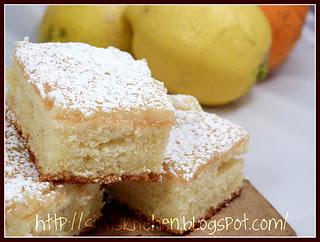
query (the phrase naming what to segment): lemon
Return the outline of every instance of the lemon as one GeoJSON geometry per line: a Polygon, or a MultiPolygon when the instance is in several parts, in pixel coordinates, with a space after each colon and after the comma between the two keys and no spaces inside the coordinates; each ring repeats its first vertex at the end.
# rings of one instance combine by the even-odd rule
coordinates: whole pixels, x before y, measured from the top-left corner
{"type": "Polygon", "coordinates": [[[125,13],[132,27],[133,35],[131,50],[136,58],[146,58],[154,77],[164,82],[170,93],[180,93],[193,95],[204,105],[222,105],[237,99],[245,94],[259,78],[263,78],[267,70],[266,66],[267,56],[271,42],[271,33],[268,21],[261,10],[254,6],[140,6],[128,8],[125,13]]]}
{"type": "Polygon", "coordinates": [[[42,42],[84,42],[99,47],[113,46],[125,50],[130,50],[131,34],[130,27],[124,16],[125,6],[108,6],[52,6],[48,7],[44,15],[40,28],[39,40],[42,42]]]}

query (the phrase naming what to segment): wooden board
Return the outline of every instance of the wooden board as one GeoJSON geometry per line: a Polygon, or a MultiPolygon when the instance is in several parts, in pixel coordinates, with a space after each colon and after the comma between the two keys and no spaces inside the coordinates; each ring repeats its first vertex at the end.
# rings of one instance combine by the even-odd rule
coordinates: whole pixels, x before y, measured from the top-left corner
{"type": "MultiPolygon", "coordinates": [[[[296,236],[295,232],[287,222],[257,190],[253,186],[249,181],[245,181],[244,187],[241,194],[211,218],[202,224],[201,228],[195,231],[184,235],[185,236],[272,236],[296,236]],[[278,227],[275,226],[275,221],[278,221],[278,227]],[[226,227],[227,222],[229,224],[227,229],[226,227]]],[[[149,223],[133,214],[130,210],[122,206],[112,203],[105,207],[103,219],[97,225],[96,229],[85,235],[116,236],[171,236],[171,234],[162,231],[156,227],[151,228],[149,223]]]]}

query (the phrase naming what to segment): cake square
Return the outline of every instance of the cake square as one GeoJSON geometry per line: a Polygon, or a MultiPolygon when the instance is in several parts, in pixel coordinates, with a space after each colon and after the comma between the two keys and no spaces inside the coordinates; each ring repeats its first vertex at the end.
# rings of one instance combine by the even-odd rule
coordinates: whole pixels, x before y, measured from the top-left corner
{"type": "MultiPolygon", "coordinates": [[[[181,234],[195,229],[203,219],[210,218],[213,214],[239,194],[243,183],[243,161],[236,158],[247,150],[248,140],[248,133],[239,126],[219,117],[214,114],[201,111],[197,105],[184,105],[182,110],[176,110],[176,116],[177,122],[171,131],[163,166],[164,170],[162,183],[146,182],[141,181],[129,183],[113,184],[107,188],[112,199],[116,200],[125,205],[152,222],[161,223],[161,228],[176,234],[181,234]]],[[[182,98],[172,96],[176,108],[182,107],[179,100],[185,99],[183,103],[186,103],[187,95],[182,98]]]]}
{"type": "Polygon", "coordinates": [[[103,199],[103,191],[99,184],[54,184],[50,182],[41,182],[35,166],[31,161],[31,155],[28,150],[26,140],[22,138],[14,125],[15,119],[13,114],[7,110],[5,120],[5,162],[4,166],[5,174],[4,180],[5,184],[4,188],[5,202],[5,233],[7,236],[62,235],[75,235],[94,226],[94,222],[101,216],[101,210],[104,204],[103,199]]]}
{"type": "Polygon", "coordinates": [[[149,68],[144,60],[134,60],[130,54],[111,47],[105,49],[93,47],[83,43],[46,43],[36,44],[26,40],[17,42],[13,55],[12,67],[7,74],[9,85],[7,102],[9,107],[16,115],[18,125],[22,131],[23,136],[28,139],[29,146],[34,155],[37,168],[42,180],[55,181],[92,183],[97,182],[106,184],[124,180],[159,180],[159,175],[162,171],[162,163],[171,126],[175,123],[174,109],[162,83],[152,78],[149,68]]]}
{"type": "Polygon", "coordinates": [[[178,94],[171,94],[169,96],[172,103],[176,110],[184,110],[189,111],[187,110],[199,111],[203,111],[201,106],[198,100],[194,97],[190,95],[178,94]]]}

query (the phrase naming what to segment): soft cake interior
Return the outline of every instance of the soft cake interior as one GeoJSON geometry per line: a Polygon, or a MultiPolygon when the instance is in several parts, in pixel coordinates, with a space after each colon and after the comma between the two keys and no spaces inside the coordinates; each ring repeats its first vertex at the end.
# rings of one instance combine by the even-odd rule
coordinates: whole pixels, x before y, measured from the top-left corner
{"type": "Polygon", "coordinates": [[[19,134],[14,126],[15,122],[15,118],[10,110],[6,110],[5,119],[6,128],[5,131],[5,156],[4,165],[5,191],[4,195],[5,207],[5,234],[9,236],[50,235],[75,235],[86,229],[92,227],[97,219],[102,215],[101,210],[104,204],[103,199],[103,195],[104,191],[99,184],[57,184],[49,182],[43,182],[39,180],[39,175],[35,168],[34,164],[30,162],[30,154],[27,148],[27,143],[19,134]]]}
{"type": "Polygon", "coordinates": [[[7,79],[9,82],[9,86],[7,102],[9,106],[15,113],[17,118],[17,122],[21,128],[23,133],[28,139],[29,145],[37,160],[42,175],[45,179],[54,180],[70,180],[73,176],[87,180],[100,179],[104,182],[108,182],[103,178],[109,175],[139,175],[147,172],[160,173],[162,170],[162,161],[169,133],[169,127],[155,127],[151,126],[141,127],[136,127],[131,123],[126,121],[114,123],[111,127],[103,123],[91,121],[75,123],[54,119],[46,109],[43,100],[35,92],[33,88],[24,78],[18,67],[13,66],[13,70],[7,72],[7,79]]]}
{"type": "Polygon", "coordinates": [[[10,236],[43,235],[49,236],[52,235],[77,235],[82,231],[93,227],[96,220],[100,217],[103,204],[102,197],[103,199],[102,190],[99,192],[99,186],[92,184],[80,186],[70,185],[65,185],[62,190],[57,188],[54,199],[47,198],[46,200],[42,201],[35,200],[31,197],[26,200],[26,204],[16,204],[15,209],[11,209],[6,215],[6,235],[10,236]]]}
{"type": "Polygon", "coordinates": [[[200,175],[189,182],[179,181],[175,178],[169,180],[165,178],[163,183],[141,182],[114,184],[109,187],[110,195],[115,199],[126,205],[132,209],[147,216],[151,221],[153,214],[155,219],[163,222],[165,218],[172,222],[163,225],[168,229],[177,233],[183,233],[183,216],[186,221],[193,221],[193,216],[196,222],[200,219],[205,218],[210,209],[217,209],[224,203],[232,199],[234,195],[240,191],[243,181],[243,164],[241,160],[233,159],[222,164],[217,171],[214,165],[200,175]]]}

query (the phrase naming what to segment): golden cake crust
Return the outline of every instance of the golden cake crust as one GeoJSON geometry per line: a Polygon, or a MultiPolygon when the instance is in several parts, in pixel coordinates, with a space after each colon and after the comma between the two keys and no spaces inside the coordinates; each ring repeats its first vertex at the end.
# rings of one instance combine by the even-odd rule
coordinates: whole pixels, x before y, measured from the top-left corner
{"type": "Polygon", "coordinates": [[[149,68],[144,60],[134,60],[131,55],[112,47],[106,49],[93,47],[82,43],[49,43],[35,44],[25,40],[17,42],[13,57],[13,67],[15,72],[20,72],[20,77],[31,84],[35,92],[42,100],[45,108],[51,112],[55,118],[72,122],[79,122],[85,120],[98,120],[114,122],[121,120],[132,120],[138,124],[149,125],[170,125],[174,123],[174,110],[163,83],[152,79],[149,68]]]}
{"type": "Polygon", "coordinates": [[[40,179],[43,181],[50,181],[67,183],[72,184],[78,184],[99,183],[105,185],[109,185],[125,181],[143,181],[160,182],[162,177],[158,174],[152,173],[147,173],[140,175],[120,175],[122,176],[114,175],[105,176],[93,177],[81,177],[66,173],[61,173],[54,176],[49,175],[45,174],[42,174],[38,171],[41,171],[37,165],[37,170],[40,174],[40,179]]]}
{"type": "Polygon", "coordinates": [[[136,175],[109,175],[92,177],[76,176],[68,172],[60,173],[53,175],[43,173],[42,169],[41,168],[37,163],[36,159],[33,159],[33,161],[37,170],[39,174],[39,179],[43,181],[51,181],[60,183],[60,182],[72,184],[79,184],[98,183],[106,185],[117,183],[124,181],[145,181],[160,182],[162,178],[160,174],[152,173],[147,173],[136,175]]]}

